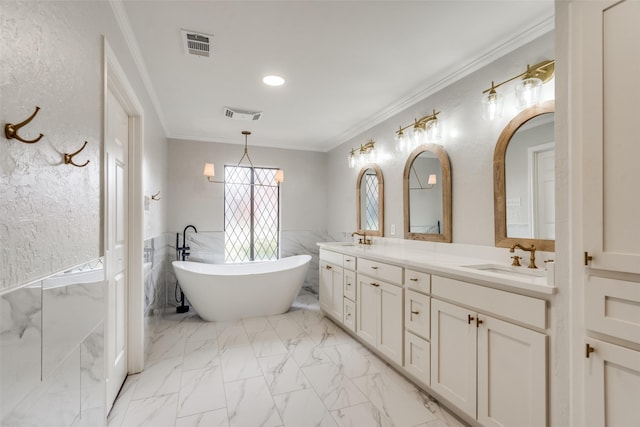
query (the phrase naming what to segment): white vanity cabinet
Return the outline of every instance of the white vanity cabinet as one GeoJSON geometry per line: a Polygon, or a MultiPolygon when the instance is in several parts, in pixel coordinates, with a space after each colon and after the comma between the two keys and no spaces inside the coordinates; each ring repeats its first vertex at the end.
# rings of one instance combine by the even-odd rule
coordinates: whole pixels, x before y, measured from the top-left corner
{"type": "Polygon", "coordinates": [[[485,288],[454,280],[433,276],[433,297],[431,303],[431,388],[485,426],[546,426],[547,387],[546,356],[547,339],[545,334],[497,318],[513,316],[514,321],[521,322],[521,318],[510,313],[520,311],[527,314],[522,317],[545,323],[545,301],[492,289],[485,288]],[[460,305],[438,299],[439,294],[449,298],[457,294],[464,304],[460,305]],[[480,300],[467,295],[471,288],[486,294],[480,300]],[[516,307],[501,308],[502,303],[509,300],[516,307]],[[487,310],[493,307],[495,313],[487,314],[487,310]]]}
{"type": "Polygon", "coordinates": [[[356,321],[356,334],[364,341],[368,343],[401,367],[402,366],[403,356],[403,290],[400,284],[402,279],[402,268],[386,264],[371,261],[364,259],[358,259],[356,321]],[[399,284],[394,284],[381,280],[380,277],[394,280],[399,284]]]}
{"type": "Polygon", "coordinates": [[[321,309],[333,317],[336,321],[343,322],[343,317],[344,304],[343,297],[343,290],[344,284],[343,279],[342,254],[335,253],[330,251],[321,251],[320,255],[319,276],[319,299],[321,309]]]}

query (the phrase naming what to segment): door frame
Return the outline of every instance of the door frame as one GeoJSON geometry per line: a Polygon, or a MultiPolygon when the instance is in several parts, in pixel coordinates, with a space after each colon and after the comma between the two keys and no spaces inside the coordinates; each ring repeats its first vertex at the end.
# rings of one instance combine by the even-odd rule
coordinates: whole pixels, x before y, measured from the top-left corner
{"type": "Polygon", "coordinates": [[[102,176],[103,186],[102,232],[101,246],[103,255],[105,254],[106,238],[106,202],[104,198],[106,162],[104,151],[106,147],[107,94],[110,89],[129,116],[128,180],[128,199],[127,274],[127,370],[129,374],[141,372],[144,367],[144,297],[143,274],[144,224],[143,207],[143,179],[142,170],[144,131],[144,110],[115,54],[105,37],[103,37],[103,172],[102,176]]]}

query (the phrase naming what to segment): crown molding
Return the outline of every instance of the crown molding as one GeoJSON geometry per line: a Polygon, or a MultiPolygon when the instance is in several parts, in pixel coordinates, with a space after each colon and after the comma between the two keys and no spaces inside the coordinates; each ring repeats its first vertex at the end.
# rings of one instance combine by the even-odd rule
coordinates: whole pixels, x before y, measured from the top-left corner
{"type": "Polygon", "coordinates": [[[328,152],[388,119],[474,72],[543,35],[553,30],[555,26],[555,16],[552,15],[477,57],[471,61],[456,67],[454,71],[443,76],[437,76],[424,82],[421,89],[416,93],[400,99],[394,103],[339,135],[325,142],[328,148],[324,151],[328,152]]]}
{"type": "Polygon", "coordinates": [[[154,108],[166,137],[168,133],[166,123],[161,105],[153,85],[147,68],[145,64],[139,47],[122,0],[108,0],[111,6],[121,31],[124,37],[139,74],[154,108]]]}
{"type": "MultiPolygon", "coordinates": [[[[223,137],[211,137],[195,136],[174,134],[170,134],[166,137],[171,140],[186,142],[201,142],[236,145],[244,145],[244,139],[223,137]]],[[[265,141],[256,143],[254,142],[249,144],[250,146],[262,148],[273,148],[294,151],[317,152],[323,153],[329,151],[324,148],[295,148],[285,144],[277,143],[273,143],[269,141],[263,142],[265,141]]]]}

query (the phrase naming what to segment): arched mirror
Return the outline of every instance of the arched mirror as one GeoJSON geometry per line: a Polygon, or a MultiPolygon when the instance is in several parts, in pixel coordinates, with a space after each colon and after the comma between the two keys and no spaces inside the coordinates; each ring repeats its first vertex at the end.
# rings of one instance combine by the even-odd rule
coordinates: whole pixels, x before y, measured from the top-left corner
{"type": "Polygon", "coordinates": [[[451,168],[447,153],[440,145],[432,144],[424,144],[416,148],[409,157],[406,163],[404,171],[404,234],[406,239],[422,240],[444,242],[451,242],[452,236],[451,209],[451,168]]]}
{"type": "Polygon", "coordinates": [[[494,189],[495,239],[497,247],[510,247],[517,243],[536,246],[536,250],[555,251],[555,182],[554,115],[555,105],[554,101],[548,101],[543,104],[526,109],[509,122],[502,132],[497,142],[494,153],[494,189]]]}
{"type": "Polygon", "coordinates": [[[383,178],[381,170],[378,165],[367,165],[360,172],[356,182],[357,202],[357,224],[358,232],[373,236],[383,236],[384,220],[384,189],[383,178]]]}

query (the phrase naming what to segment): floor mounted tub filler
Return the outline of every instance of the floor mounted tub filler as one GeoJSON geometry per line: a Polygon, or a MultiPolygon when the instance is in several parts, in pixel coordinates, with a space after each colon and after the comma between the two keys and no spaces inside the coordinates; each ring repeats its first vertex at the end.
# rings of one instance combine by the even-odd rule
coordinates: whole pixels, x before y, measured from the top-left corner
{"type": "Polygon", "coordinates": [[[207,321],[218,321],[281,314],[288,310],[303,285],[311,258],[310,254],[294,256],[272,261],[231,264],[209,264],[186,261],[173,261],[173,267],[180,285],[188,300],[200,317],[207,321]]]}

